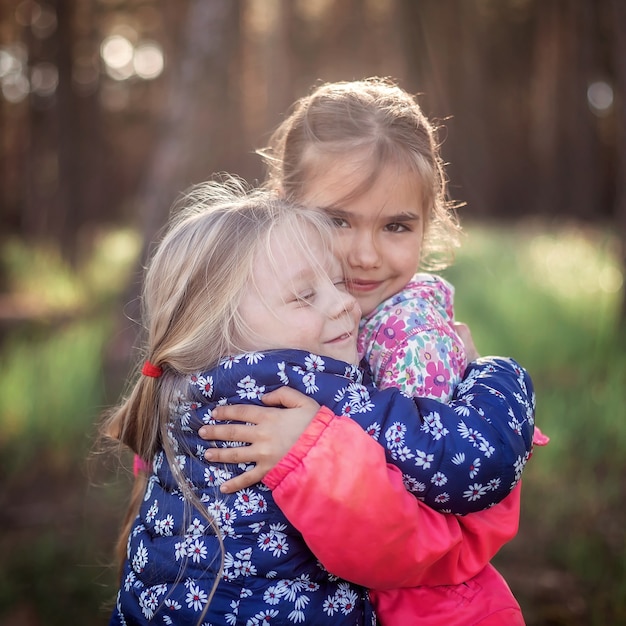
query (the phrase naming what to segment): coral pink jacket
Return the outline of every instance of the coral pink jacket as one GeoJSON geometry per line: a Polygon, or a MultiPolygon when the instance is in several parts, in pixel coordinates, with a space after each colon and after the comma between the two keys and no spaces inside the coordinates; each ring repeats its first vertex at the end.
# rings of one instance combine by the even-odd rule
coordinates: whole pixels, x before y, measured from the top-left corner
{"type": "MultiPolygon", "coordinates": [[[[303,536],[314,554],[331,573],[371,589],[371,598],[383,625],[397,626],[419,624],[455,626],[450,620],[455,607],[463,606],[464,624],[499,624],[510,626],[524,623],[518,605],[502,578],[488,563],[500,548],[517,534],[519,519],[520,485],[496,507],[462,517],[441,514],[430,509],[405,490],[400,470],[385,461],[384,449],[349,418],[338,417],[323,407],[298,442],[273,470],[267,474],[263,482],[272,489],[275,501],[303,536]],[[446,594],[449,590],[438,586],[465,583],[462,595],[456,592],[443,599],[449,610],[438,616],[429,613],[429,594],[446,594]],[[494,585],[500,591],[488,594],[493,598],[494,607],[476,606],[476,622],[466,622],[471,613],[471,602],[476,592],[484,585],[494,585]]],[[[442,607],[441,596],[436,603],[442,607]]]]}

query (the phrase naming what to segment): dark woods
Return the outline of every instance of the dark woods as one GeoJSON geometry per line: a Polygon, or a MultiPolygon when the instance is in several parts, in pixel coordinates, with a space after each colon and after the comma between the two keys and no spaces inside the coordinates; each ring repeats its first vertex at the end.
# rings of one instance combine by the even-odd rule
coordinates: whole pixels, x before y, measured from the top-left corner
{"type": "Polygon", "coordinates": [[[534,455],[525,476],[523,515],[518,538],[502,551],[498,565],[521,602],[529,626],[575,626],[626,623],[624,483],[626,451],[624,419],[626,308],[622,305],[622,329],[615,329],[615,308],[626,267],[614,268],[615,234],[626,252],[626,0],[0,0],[0,485],[0,624],[27,626],[106,623],[118,583],[111,552],[130,492],[132,460],[89,454],[102,409],[113,405],[138,354],[133,348],[138,330],[139,246],[153,241],[180,191],[221,171],[237,173],[253,184],[265,176],[257,154],[292,103],[318,81],[350,80],[375,75],[392,77],[419,98],[427,115],[439,123],[451,194],[470,233],[448,278],[457,286],[457,310],[476,331],[477,344],[520,359],[533,375],[538,396],[538,422],[553,442],[534,455]],[[603,290],[598,281],[602,269],[614,270],[611,291],[603,290]]]}
{"type": "Polygon", "coordinates": [[[102,226],[138,224],[149,241],[163,222],[171,202],[181,189],[218,171],[236,172],[253,183],[264,175],[255,153],[291,103],[318,80],[353,79],[375,74],[395,77],[406,89],[421,94],[426,113],[441,121],[443,146],[454,199],[468,203],[461,217],[505,220],[534,214],[560,220],[578,219],[610,223],[623,235],[626,229],[626,5],[620,0],[278,0],[182,0],[162,2],[151,0],[6,0],[0,8],[0,124],[2,140],[0,192],[0,225],[2,236],[58,242],[66,258],[75,263],[88,253],[92,237],[102,226]]]}

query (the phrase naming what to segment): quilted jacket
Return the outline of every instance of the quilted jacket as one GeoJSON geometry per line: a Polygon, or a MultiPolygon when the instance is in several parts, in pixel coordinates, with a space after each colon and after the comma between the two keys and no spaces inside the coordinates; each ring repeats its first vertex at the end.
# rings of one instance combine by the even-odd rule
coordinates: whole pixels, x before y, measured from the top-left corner
{"type": "MultiPolygon", "coordinates": [[[[359,368],[296,350],[232,356],[210,371],[189,377],[187,388],[172,409],[171,436],[177,451],[175,462],[220,528],[225,552],[221,577],[202,624],[366,624],[375,623],[366,589],[336,577],[319,563],[298,531],[278,507],[269,488],[261,483],[227,496],[218,491],[219,484],[247,468],[205,463],[202,459],[207,445],[196,433],[203,423],[211,423],[211,410],[216,404],[250,402],[260,404],[261,395],[288,383],[327,406],[326,420],[352,420],[371,435],[373,443],[402,478],[402,484],[433,507],[463,513],[479,510],[505,498],[517,483],[532,446],[533,420],[533,387],[525,371],[510,359],[483,359],[471,365],[450,406],[424,399],[414,401],[395,389],[379,391],[364,382],[359,368]]],[[[201,512],[187,509],[163,451],[156,455],[141,510],[129,537],[128,554],[112,624],[194,624],[199,620],[220,569],[220,544],[201,512]]],[[[441,555],[462,538],[451,526],[450,537],[441,537],[441,555]]],[[[350,506],[348,493],[342,506],[350,506]]]]}

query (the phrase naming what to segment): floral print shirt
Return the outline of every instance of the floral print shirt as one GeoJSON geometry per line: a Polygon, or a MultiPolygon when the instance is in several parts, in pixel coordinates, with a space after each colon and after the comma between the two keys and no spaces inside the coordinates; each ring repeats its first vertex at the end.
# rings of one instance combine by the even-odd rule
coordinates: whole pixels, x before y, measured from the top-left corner
{"type": "Polygon", "coordinates": [[[359,355],[369,363],[376,386],[380,388],[395,387],[414,397],[428,397],[448,402],[466,367],[466,358],[463,344],[454,328],[453,297],[454,287],[442,278],[434,275],[420,273],[415,275],[403,290],[384,302],[368,316],[362,319],[359,335],[359,355]]]}
{"type": "Polygon", "coordinates": [[[401,469],[407,488],[436,509],[466,512],[482,509],[503,499],[519,480],[531,448],[534,417],[534,396],[531,382],[525,371],[510,359],[486,359],[472,363],[450,406],[431,399],[412,399],[395,389],[377,390],[356,366],[296,350],[244,354],[226,359],[212,370],[191,375],[172,409],[169,430],[176,457],[173,461],[219,528],[219,539],[201,512],[188,504],[173,476],[173,468],[162,450],[155,456],[140,512],[131,530],[116,606],[110,624],[253,625],[328,624],[364,626],[376,623],[366,589],[329,574],[308,548],[301,533],[289,522],[274,500],[270,489],[260,483],[232,494],[221,494],[218,485],[249,468],[244,464],[236,466],[205,462],[203,455],[208,445],[234,445],[229,442],[206,442],[197,435],[200,425],[213,422],[211,410],[219,404],[250,403],[261,405],[261,396],[283,385],[292,386],[330,408],[334,414],[352,418],[385,448],[387,460],[401,469]],[[223,568],[221,562],[220,539],[224,550],[223,568]],[[198,621],[208,603],[207,615],[198,621]],[[217,588],[209,603],[214,582],[217,588]]]}

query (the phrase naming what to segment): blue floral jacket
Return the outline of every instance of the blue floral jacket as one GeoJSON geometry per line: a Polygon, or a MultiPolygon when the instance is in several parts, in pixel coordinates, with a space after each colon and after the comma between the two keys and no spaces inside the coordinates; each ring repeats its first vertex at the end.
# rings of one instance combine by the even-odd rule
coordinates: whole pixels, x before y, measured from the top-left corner
{"type": "Polygon", "coordinates": [[[534,395],[531,381],[526,372],[510,358],[483,358],[471,364],[450,405],[427,399],[411,399],[396,389],[377,390],[365,381],[362,371],[345,363],[297,350],[245,354],[229,358],[212,370],[189,377],[187,389],[172,409],[170,432],[177,455],[176,463],[221,530],[224,552],[223,568],[219,541],[204,517],[185,503],[163,451],[157,454],[139,515],[131,531],[121,584],[111,624],[301,624],[363,625],[376,623],[366,590],[329,574],[305,545],[305,541],[273,501],[272,493],[261,483],[233,494],[220,494],[218,486],[247,467],[205,463],[202,457],[207,445],[234,445],[223,442],[206,442],[196,434],[201,424],[212,423],[211,410],[219,404],[260,403],[261,396],[283,385],[293,386],[339,414],[350,416],[386,449],[387,460],[402,469],[407,488],[433,508],[460,514],[481,510],[503,499],[518,481],[531,450],[534,424],[534,395]],[[204,619],[198,622],[217,576],[221,578],[204,619]]]}

